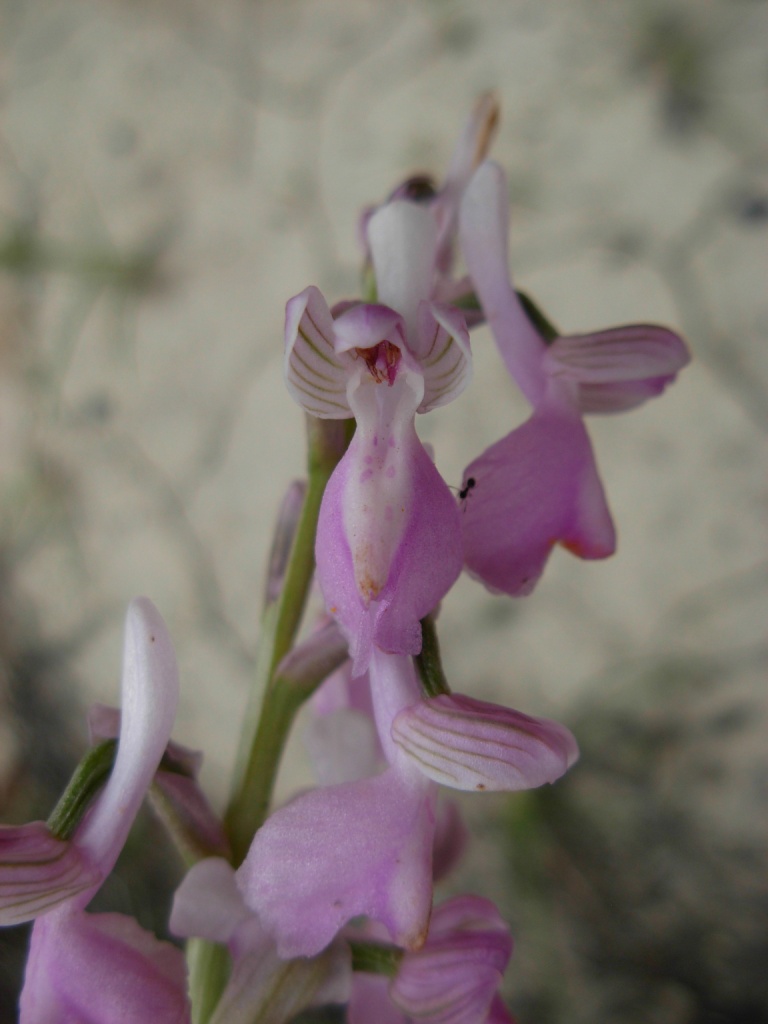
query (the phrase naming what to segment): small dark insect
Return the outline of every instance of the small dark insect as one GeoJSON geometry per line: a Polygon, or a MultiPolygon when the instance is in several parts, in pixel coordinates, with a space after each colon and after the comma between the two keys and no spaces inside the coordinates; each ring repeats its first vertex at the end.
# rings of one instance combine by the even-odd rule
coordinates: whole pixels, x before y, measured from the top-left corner
{"type": "Polygon", "coordinates": [[[465,500],[469,494],[471,490],[475,487],[476,481],[474,477],[469,477],[466,482],[465,486],[459,492],[459,496],[460,500],[465,500]]]}

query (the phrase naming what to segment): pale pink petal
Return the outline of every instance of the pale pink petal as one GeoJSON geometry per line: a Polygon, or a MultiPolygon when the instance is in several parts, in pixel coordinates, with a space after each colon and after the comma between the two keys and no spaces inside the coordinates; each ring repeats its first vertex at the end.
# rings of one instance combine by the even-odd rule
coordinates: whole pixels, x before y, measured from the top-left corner
{"type": "Polygon", "coordinates": [[[5,926],[25,922],[47,912],[82,891],[91,889],[101,881],[101,873],[74,843],[56,838],[44,822],[34,822],[20,826],[5,826],[0,829],[0,925],[5,926]]]}
{"type": "Polygon", "coordinates": [[[547,348],[544,358],[545,369],[551,376],[587,384],[608,384],[662,378],[672,379],[691,360],[683,339],[674,332],[664,327],[645,324],[634,324],[589,334],[559,337],[547,348]]]}
{"type": "Polygon", "coordinates": [[[362,914],[384,923],[394,943],[416,948],[424,941],[429,917],[432,887],[431,863],[436,788],[404,779],[391,769],[375,778],[309,791],[274,813],[257,833],[244,864],[236,874],[246,902],[274,936],[280,957],[313,956],[326,946],[347,921],[362,914]]]}
{"type": "Polygon", "coordinates": [[[103,878],[111,871],[166,748],[174,721],[178,697],[178,675],[174,651],[163,620],[152,603],[145,597],[131,601],[126,618],[122,687],[122,724],[116,759],[109,780],[76,834],[75,843],[99,869],[103,878]]]}
{"type": "Polygon", "coordinates": [[[466,791],[512,791],[533,788],[558,779],[578,757],[576,740],[565,727],[553,721],[531,717],[510,709],[457,694],[425,699],[400,712],[393,722],[391,735],[398,745],[427,777],[440,784],[466,791]]]}
{"type": "Polygon", "coordinates": [[[312,415],[324,419],[343,419],[352,416],[346,397],[347,371],[334,349],[334,322],[324,298],[316,286],[311,286],[287,302],[286,308],[284,376],[289,393],[299,405],[312,415]]]}
{"type": "Polygon", "coordinates": [[[435,303],[422,303],[419,312],[420,358],[424,379],[424,396],[417,412],[424,413],[448,403],[457,397],[470,383],[472,375],[472,366],[469,335],[464,317],[460,311],[452,307],[435,303]]]}
{"type": "Polygon", "coordinates": [[[486,161],[476,171],[465,193],[460,210],[460,237],[463,254],[478,297],[503,359],[511,375],[532,405],[537,406],[543,397],[546,386],[546,377],[542,367],[542,359],[545,349],[543,341],[529,320],[512,286],[508,272],[508,198],[505,174],[494,162],[486,161]]]}
{"type": "Polygon", "coordinates": [[[437,232],[436,220],[429,208],[402,200],[396,200],[381,207],[370,219],[367,226],[367,233],[376,279],[378,301],[398,311],[405,320],[409,341],[415,333],[417,309],[420,301],[431,294],[434,279],[437,232]]]}
{"type": "Polygon", "coordinates": [[[334,324],[335,336],[335,350],[338,355],[357,349],[369,349],[385,341],[389,341],[401,349],[405,347],[405,334],[403,317],[388,305],[366,303],[354,305],[340,315],[334,324]]]}
{"type": "Polygon", "coordinates": [[[317,578],[328,610],[339,621],[349,641],[355,676],[367,670],[373,643],[393,653],[416,654],[421,648],[420,619],[434,609],[460,573],[462,560],[460,519],[453,497],[419,441],[410,421],[396,431],[366,433],[360,429],[326,487],[319,518],[316,547],[317,578]]]}
{"type": "Polygon", "coordinates": [[[615,532],[595,465],[589,438],[579,416],[546,408],[533,414],[525,423],[486,451],[465,470],[462,491],[465,495],[461,512],[467,570],[492,589],[514,595],[528,594],[534,587],[555,544],[561,544],[583,559],[607,558],[615,549],[615,532]]]}
{"type": "Polygon", "coordinates": [[[237,930],[252,914],[245,904],[236,883],[233,867],[221,857],[211,857],[198,862],[187,873],[175,893],[169,927],[174,935],[185,938],[198,937],[225,944],[229,943],[237,930]]]}
{"type": "Polygon", "coordinates": [[[130,918],[119,914],[89,914],[64,908],[37,920],[33,929],[20,1008],[19,1024],[146,1024],[188,1024],[190,1017],[186,991],[186,971],[183,953],[169,943],[159,941],[130,918]]]}

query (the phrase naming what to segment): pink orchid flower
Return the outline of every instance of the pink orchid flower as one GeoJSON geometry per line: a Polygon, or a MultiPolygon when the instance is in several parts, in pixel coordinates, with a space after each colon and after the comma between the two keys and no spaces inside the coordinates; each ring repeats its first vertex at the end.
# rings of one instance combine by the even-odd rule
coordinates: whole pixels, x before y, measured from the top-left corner
{"type": "Polygon", "coordinates": [[[514,595],[529,594],[540,576],[553,546],[558,542],[582,558],[605,558],[615,551],[615,533],[582,414],[626,411],[661,393],[690,359],[680,336],[663,327],[639,324],[583,335],[560,337],[548,346],[529,319],[509,279],[507,265],[508,206],[506,181],[502,169],[487,161],[476,170],[461,202],[459,231],[462,249],[476,292],[507,369],[533,407],[533,414],[524,424],[493,445],[466,468],[462,488],[462,527],[467,570],[492,589],[514,595]]]}
{"type": "Polygon", "coordinates": [[[383,207],[371,219],[368,229],[380,303],[352,305],[334,319],[320,292],[312,286],[287,303],[285,377],[292,396],[312,416],[335,419],[356,418],[356,435],[327,485],[320,512],[316,546],[317,577],[327,607],[346,633],[357,676],[367,669],[374,646],[395,654],[417,654],[421,645],[420,619],[434,609],[460,573],[462,562],[461,529],[455,501],[416,434],[414,417],[453,400],[467,384],[471,374],[468,332],[461,312],[430,300],[435,271],[437,223],[428,210],[400,200],[383,207]]]}

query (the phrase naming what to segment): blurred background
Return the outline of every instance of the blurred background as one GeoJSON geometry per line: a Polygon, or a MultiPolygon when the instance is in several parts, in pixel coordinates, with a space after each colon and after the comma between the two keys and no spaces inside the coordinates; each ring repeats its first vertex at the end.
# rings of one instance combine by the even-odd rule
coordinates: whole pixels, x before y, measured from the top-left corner
{"type": "MultiPolygon", "coordinates": [[[[4,822],[46,817],[86,743],[83,711],[94,700],[117,703],[123,615],[132,595],[150,595],[169,623],[181,666],[183,697],[175,738],[205,750],[204,782],[218,806],[224,802],[253,664],[269,538],[280,497],[303,466],[302,417],[281,385],[282,321],[285,299],[315,282],[332,302],[358,292],[357,213],[415,170],[441,175],[476,94],[491,87],[500,95],[503,121],[493,153],[509,172],[514,275],[565,333],[641,320],[667,323],[686,334],[695,360],[664,398],[619,418],[591,418],[590,430],[620,536],[618,554],[607,563],[585,563],[556,551],[536,592],[524,601],[496,598],[465,578],[445,600],[440,623],[446,668],[454,688],[568,722],[581,741],[582,762],[561,785],[545,792],[470,801],[466,808],[477,841],[454,885],[498,899],[518,941],[507,980],[509,1002],[525,1024],[709,1024],[768,1021],[768,635],[768,322],[767,5],[759,0],[157,0],[0,0],[0,807],[4,822]]],[[[475,384],[457,402],[419,422],[448,483],[458,487],[464,465],[526,416],[525,403],[502,373],[488,334],[475,334],[475,384]]],[[[162,894],[177,871],[146,818],[103,900],[162,928],[162,894]]],[[[25,933],[20,928],[0,935],[0,1021],[12,1021],[25,933]]],[[[309,778],[298,741],[282,775],[281,794],[309,778]]]]}

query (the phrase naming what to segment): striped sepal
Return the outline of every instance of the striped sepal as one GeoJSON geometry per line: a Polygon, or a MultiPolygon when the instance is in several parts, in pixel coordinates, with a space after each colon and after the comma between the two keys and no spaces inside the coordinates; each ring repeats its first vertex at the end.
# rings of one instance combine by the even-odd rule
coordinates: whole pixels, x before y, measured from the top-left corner
{"type": "Polygon", "coordinates": [[[352,414],[346,396],[347,373],[334,348],[334,326],[330,311],[320,291],[313,285],[287,302],[286,308],[284,373],[288,389],[295,401],[310,414],[318,418],[337,419],[349,418],[352,414]]]}
{"type": "Polygon", "coordinates": [[[38,916],[68,900],[78,893],[100,882],[100,877],[74,843],[55,838],[44,822],[34,822],[21,826],[8,826],[0,830],[0,925],[4,926],[22,923],[38,916]]]}
{"type": "Polygon", "coordinates": [[[419,348],[418,355],[424,376],[425,390],[424,397],[417,411],[423,413],[448,403],[458,396],[471,381],[472,365],[468,330],[462,313],[453,307],[441,304],[425,304],[421,306],[419,317],[419,348]]]}

